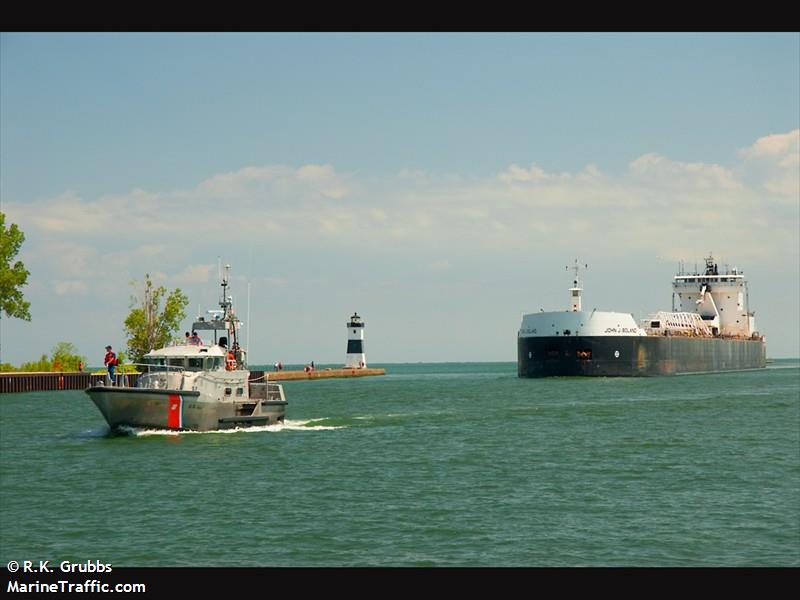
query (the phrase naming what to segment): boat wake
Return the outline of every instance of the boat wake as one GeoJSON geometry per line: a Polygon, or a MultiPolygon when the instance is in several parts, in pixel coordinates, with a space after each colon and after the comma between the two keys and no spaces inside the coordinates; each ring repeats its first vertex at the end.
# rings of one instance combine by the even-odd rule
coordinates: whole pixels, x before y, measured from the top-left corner
{"type": "Polygon", "coordinates": [[[137,437],[160,436],[201,435],[220,434],[249,433],[292,431],[320,431],[341,429],[341,426],[315,425],[317,423],[326,419],[310,419],[308,420],[287,420],[283,423],[248,427],[238,427],[230,429],[207,431],[199,431],[187,430],[179,431],[166,429],[142,428],[127,426],[118,427],[114,432],[121,434],[137,437]]]}

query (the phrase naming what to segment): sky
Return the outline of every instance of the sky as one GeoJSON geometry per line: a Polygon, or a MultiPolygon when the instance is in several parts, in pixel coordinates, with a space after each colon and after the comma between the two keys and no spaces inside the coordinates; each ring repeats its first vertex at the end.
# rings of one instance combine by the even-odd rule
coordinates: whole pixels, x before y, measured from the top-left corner
{"type": "Polygon", "coordinates": [[[567,309],[571,276],[565,267],[577,258],[590,266],[583,275],[583,308],[629,312],[637,319],[671,307],[671,281],[681,261],[692,268],[712,252],[718,263],[740,268],[748,278],[750,302],[770,358],[800,357],[800,33],[561,34],[535,33],[1,33],[0,38],[0,208],[27,236],[18,257],[31,273],[24,291],[33,321],[0,318],[0,361],[20,364],[48,353],[60,341],[72,342],[91,365],[101,365],[105,344],[125,348],[123,322],[146,274],[168,289],[180,288],[191,299],[181,331],[219,300],[218,264],[230,264],[234,297],[252,364],[344,363],[348,320],[355,310],[364,318],[367,362],[516,361],[516,334],[523,312],[567,309]]]}

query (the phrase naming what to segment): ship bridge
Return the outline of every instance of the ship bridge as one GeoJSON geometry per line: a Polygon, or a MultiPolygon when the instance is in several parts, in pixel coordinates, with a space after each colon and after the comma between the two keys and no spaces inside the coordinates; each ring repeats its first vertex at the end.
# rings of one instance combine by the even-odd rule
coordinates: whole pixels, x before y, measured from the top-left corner
{"type": "Polygon", "coordinates": [[[754,312],[749,311],[749,303],[746,280],[743,273],[735,267],[720,271],[719,266],[710,253],[705,260],[705,269],[701,272],[697,270],[691,273],[684,272],[683,266],[673,280],[673,311],[677,311],[697,314],[703,320],[714,335],[737,337],[750,337],[756,333],[754,312]]]}

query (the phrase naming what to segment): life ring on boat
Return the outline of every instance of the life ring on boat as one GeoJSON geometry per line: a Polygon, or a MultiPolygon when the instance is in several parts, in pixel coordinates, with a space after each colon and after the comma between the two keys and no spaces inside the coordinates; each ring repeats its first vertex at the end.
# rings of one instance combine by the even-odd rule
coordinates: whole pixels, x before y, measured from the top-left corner
{"type": "Polygon", "coordinates": [[[236,359],[233,353],[229,351],[227,354],[226,359],[226,370],[235,370],[236,366],[236,359]]]}

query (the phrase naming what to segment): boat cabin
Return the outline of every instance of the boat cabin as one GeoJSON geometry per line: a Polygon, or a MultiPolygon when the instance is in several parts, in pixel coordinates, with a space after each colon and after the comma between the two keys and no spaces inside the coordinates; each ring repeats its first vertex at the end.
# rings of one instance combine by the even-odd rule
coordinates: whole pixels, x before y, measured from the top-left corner
{"type": "Polygon", "coordinates": [[[226,349],[218,345],[208,346],[186,345],[179,345],[153,351],[145,355],[142,360],[143,365],[147,366],[149,372],[179,369],[189,371],[210,371],[225,370],[226,349]]]}

